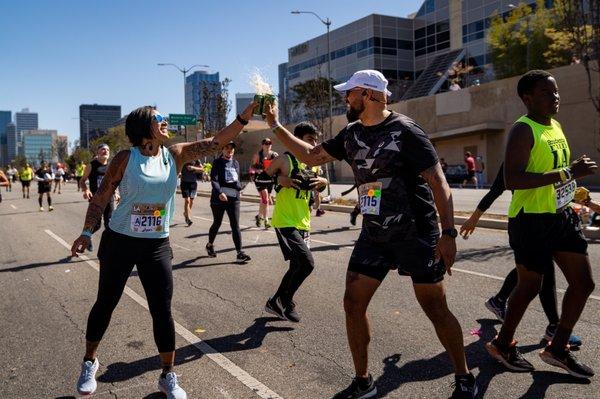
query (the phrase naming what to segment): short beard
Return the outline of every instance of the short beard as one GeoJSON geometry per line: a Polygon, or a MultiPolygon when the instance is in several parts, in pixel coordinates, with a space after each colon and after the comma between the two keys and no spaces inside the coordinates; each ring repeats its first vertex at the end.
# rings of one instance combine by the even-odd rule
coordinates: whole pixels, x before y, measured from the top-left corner
{"type": "Polygon", "coordinates": [[[346,113],[346,116],[349,123],[355,122],[356,121],[360,119],[360,116],[364,110],[365,109],[363,104],[361,103],[360,109],[356,109],[351,106],[349,108],[346,113]]]}
{"type": "Polygon", "coordinates": [[[98,156],[98,159],[102,161],[104,161],[108,160],[109,156],[98,156]]]}

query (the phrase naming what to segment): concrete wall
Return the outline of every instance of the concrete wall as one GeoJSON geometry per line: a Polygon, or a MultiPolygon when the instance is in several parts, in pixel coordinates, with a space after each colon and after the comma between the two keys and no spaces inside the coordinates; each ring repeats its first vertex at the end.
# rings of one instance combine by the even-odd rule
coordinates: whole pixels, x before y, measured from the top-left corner
{"type": "MultiPolygon", "coordinates": [[[[519,77],[513,77],[453,92],[441,93],[434,96],[423,97],[389,105],[390,109],[409,116],[422,126],[429,135],[437,150],[440,157],[444,157],[449,164],[461,164],[465,147],[476,146],[478,154],[484,157],[487,172],[486,181],[491,184],[503,159],[507,133],[515,120],[527,111],[516,93],[516,87],[519,77]]],[[[583,65],[571,65],[550,70],[557,80],[561,97],[561,108],[556,118],[561,124],[570,144],[573,159],[585,153],[600,163],[600,118],[587,94],[587,79],[583,65]]],[[[250,133],[245,133],[239,138],[251,147],[258,149],[262,138],[268,136],[274,139],[274,147],[279,153],[283,150],[269,129],[250,133]]],[[[353,181],[352,172],[345,162],[335,162],[335,174],[338,181],[349,182],[353,181]]],[[[580,181],[583,185],[600,187],[600,173],[580,181]]],[[[345,115],[334,117],[333,131],[338,132],[347,124],[345,115]]]]}

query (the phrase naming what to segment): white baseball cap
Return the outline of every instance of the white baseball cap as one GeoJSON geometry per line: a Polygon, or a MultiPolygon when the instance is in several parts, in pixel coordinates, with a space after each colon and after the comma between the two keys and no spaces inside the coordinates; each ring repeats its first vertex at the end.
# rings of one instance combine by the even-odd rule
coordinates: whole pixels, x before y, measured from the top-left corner
{"type": "Polygon", "coordinates": [[[376,70],[361,70],[354,73],[347,82],[336,85],[333,87],[338,91],[343,92],[359,87],[385,93],[387,96],[391,96],[392,94],[387,88],[388,81],[387,80],[382,73],[376,70]]]}

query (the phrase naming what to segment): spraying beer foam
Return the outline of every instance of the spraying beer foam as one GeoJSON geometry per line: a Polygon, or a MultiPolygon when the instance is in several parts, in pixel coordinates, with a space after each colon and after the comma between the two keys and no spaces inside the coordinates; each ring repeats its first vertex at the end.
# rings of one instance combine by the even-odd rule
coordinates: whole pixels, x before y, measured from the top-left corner
{"type": "Polygon", "coordinates": [[[255,93],[260,95],[269,94],[273,94],[273,90],[270,84],[266,80],[264,76],[257,67],[254,71],[250,74],[250,84],[255,88],[255,93]]]}

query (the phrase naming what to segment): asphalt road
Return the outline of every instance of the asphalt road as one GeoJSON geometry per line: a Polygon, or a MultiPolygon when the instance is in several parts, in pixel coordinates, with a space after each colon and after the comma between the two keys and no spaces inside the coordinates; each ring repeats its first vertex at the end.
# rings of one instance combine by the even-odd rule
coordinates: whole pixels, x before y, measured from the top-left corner
{"type": "MultiPolygon", "coordinates": [[[[189,228],[183,223],[181,198],[171,237],[174,254],[174,317],[177,323],[177,373],[190,398],[328,398],[348,385],[354,373],[346,340],[342,302],[346,265],[359,229],[348,225],[348,215],[330,212],[313,220],[313,249],[317,267],[295,297],[303,321],[297,324],[276,320],[263,311],[265,301],[276,289],[286,267],[273,232],[250,227],[258,204],[243,203],[241,220],[245,250],[253,259],[248,265],[234,265],[235,252],[225,222],[215,243],[218,258],[207,258],[204,248],[211,219],[207,198],[199,198],[194,209],[194,224],[189,228]]],[[[87,204],[70,184],[61,195],[54,195],[55,212],[38,212],[37,195],[28,200],[20,199],[20,192],[4,193],[0,209],[0,398],[71,398],[76,396],[75,385],[84,351],[84,334],[87,317],[96,295],[98,273],[95,251],[82,258],[71,260],[67,248],[80,232],[87,204]]],[[[488,357],[483,345],[500,326],[483,304],[500,287],[502,279],[514,265],[504,231],[479,229],[469,241],[458,239],[459,252],[454,274],[446,279],[450,306],[462,325],[468,360],[486,398],[598,398],[599,380],[579,381],[542,362],[537,355],[546,322],[538,300],[533,302],[516,335],[522,348],[537,369],[534,373],[510,374],[488,357]]],[[[449,361],[430,324],[416,302],[409,279],[390,273],[374,298],[369,310],[374,331],[370,351],[371,370],[382,398],[449,398],[453,376],[449,361]]],[[[160,370],[143,291],[135,269],[100,348],[97,398],[161,398],[155,385],[160,370]]],[[[599,341],[600,289],[596,288],[575,330],[585,342],[578,357],[600,371],[599,341]]],[[[591,243],[590,254],[596,276],[599,271],[600,245],[591,243]]],[[[562,290],[567,286],[561,275],[557,284],[562,290]]],[[[98,248],[99,234],[94,235],[94,245],[98,248]]]]}

